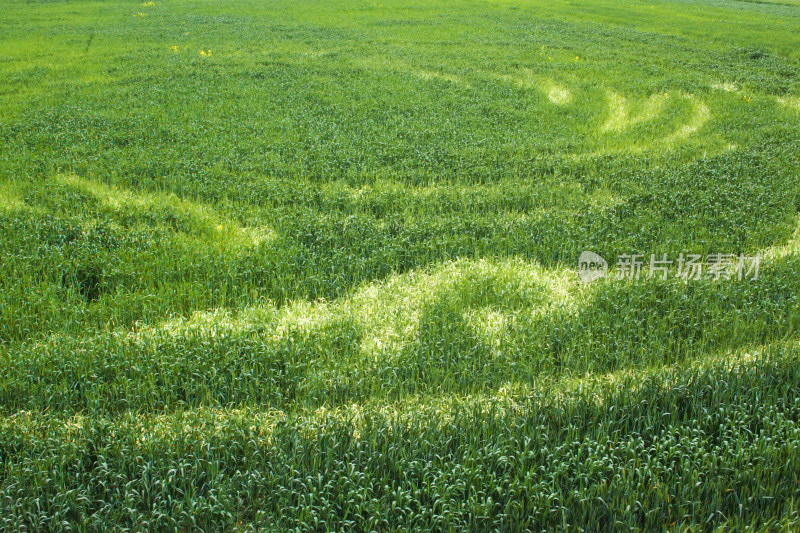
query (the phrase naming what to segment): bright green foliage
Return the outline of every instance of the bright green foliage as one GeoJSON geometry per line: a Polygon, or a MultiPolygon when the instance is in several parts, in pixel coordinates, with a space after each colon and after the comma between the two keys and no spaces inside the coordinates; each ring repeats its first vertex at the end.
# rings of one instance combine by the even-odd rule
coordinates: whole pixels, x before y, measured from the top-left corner
{"type": "Polygon", "coordinates": [[[406,531],[679,530],[796,530],[800,525],[800,59],[800,6],[797,1],[682,0],[635,3],[618,0],[453,2],[185,0],[0,2],[0,530],[406,531]],[[759,280],[602,280],[584,286],[575,272],[581,251],[594,250],[612,261],[618,254],[762,254],[759,280]]]}

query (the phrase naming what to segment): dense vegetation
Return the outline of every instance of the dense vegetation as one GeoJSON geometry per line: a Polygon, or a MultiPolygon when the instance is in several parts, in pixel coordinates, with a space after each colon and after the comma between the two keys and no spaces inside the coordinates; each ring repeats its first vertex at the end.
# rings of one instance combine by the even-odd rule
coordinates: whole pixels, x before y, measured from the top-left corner
{"type": "Polygon", "coordinates": [[[282,531],[647,530],[796,530],[800,525],[800,259],[800,3],[686,0],[634,3],[617,0],[453,2],[346,1],[0,1],[0,529],[9,531],[130,530],[282,531]],[[741,254],[763,258],[757,279],[603,279],[583,285],[577,275],[578,255],[590,249],[613,261],[620,254],[741,254]]]}

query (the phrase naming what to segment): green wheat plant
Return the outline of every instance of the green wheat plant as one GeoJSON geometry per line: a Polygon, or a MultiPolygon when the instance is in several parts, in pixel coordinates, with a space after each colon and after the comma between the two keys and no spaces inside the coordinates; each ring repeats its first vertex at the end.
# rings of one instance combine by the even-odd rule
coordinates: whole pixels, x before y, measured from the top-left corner
{"type": "Polygon", "coordinates": [[[232,0],[76,1],[0,0],[0,531],[794,531],[800,527],[800,5],[795,1],[693,0],[630,3],[618,0],[453,2],[232,0]],[[626,254],[759,257],[759,274],[726,279],[666,277],[579,279],[579,255],[588,249],[610,261],[626,254]]]}

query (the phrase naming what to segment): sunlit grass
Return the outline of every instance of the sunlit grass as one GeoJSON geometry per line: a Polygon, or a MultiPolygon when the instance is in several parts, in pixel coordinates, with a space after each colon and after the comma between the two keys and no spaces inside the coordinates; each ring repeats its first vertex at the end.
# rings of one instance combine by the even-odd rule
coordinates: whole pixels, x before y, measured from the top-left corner
{"type": "Polygon", "coordinates": [[[799,442],[800,210],[800,62],[796,2],[697,0],[632,4],[616,0],[453,2],[286,2],[156,2],[0,3],[0,419],[0,530],[412,531],[699,530],[796,530],[798,525],[799,442]],[[583,250],[594,250],[613,264],[619,254],[729,253],[763,257],[758,280],[579,280],[576,261],[583,250]]]}
{"type": "Polygon", "coordinates": [[[166,211],[176,230],[217,243],[222,247],[257,246],[275,237],[274,232],[268,228],[246,228],[235,222],[220,216],[207,206],[202,206],[177,197],[173,194],[157,195],[150,193],[137,194],[73,176],[58,176],[59,182],[76,189],[97,199],[104,210],[121,219],[147,219],[149,214],[161,210],[166,211]]]}

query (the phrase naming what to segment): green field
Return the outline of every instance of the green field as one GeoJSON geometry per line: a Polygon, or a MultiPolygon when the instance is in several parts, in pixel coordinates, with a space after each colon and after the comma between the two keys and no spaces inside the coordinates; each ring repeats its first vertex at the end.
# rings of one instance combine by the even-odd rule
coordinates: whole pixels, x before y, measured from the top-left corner
{"type": "Polygon", "coordinates": [[[238,0],[72,1],[0,0],[0,531],[530,531],[587,530],[796,531],[800,525],[800,2],[703,0],[338,1],[238,0]],[[761,259],[758,277],[684,279],[671,269],[666,278],[579,280],[578,257],[588,249],[612,262],[621,255],[733,254],[761,259]]]}

